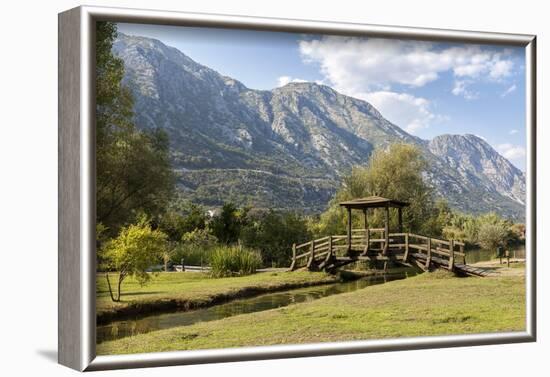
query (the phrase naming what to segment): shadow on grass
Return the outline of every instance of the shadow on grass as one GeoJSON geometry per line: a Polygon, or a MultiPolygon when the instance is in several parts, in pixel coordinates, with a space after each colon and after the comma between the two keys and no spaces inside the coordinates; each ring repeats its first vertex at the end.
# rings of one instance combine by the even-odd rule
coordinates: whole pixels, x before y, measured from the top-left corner
{"type": "Polygon", "coordinates": [[[148,291],[146,292],[128,292],[122,293],[121,298],[123,299],[124,297],[131,296],[138,296],[145,295],[160,294],[165,293],[167,292],[159,291],[148,291]]]}

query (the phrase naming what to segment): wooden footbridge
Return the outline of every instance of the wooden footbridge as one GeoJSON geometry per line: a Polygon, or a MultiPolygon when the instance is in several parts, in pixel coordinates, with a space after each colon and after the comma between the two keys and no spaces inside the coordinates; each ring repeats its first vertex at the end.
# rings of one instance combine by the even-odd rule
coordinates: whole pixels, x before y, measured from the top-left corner
{"type": "Polygon", "coordinates": [[[306,268],[312,270],[321,270],[332,272],[345,265],[359,261],[371,261],[383,263],[385,270],[390,262],[401,265],[418,267],[425,271],[438,268],[448,270],[463,275],[487,276],[486,271],[467,265],[465,261],[464,243],[454,240],[445,240],[402,231],[402,210],[409,203],[378,197],[369,197],[340,203],[348,212],[348,229],[346,235],[333,235],[321,238],[297,245],[293,245],[293,259],[290,269],[306,268]],[[368,228],[368,208],[385,208],[385,228],[368,228]],[[362,209],[364,217],[364,229],[352,229],[351,209],[362,209]],[[389,230],[389,208],[397,208],[398,213],[399,231],[392,234],[389,230]]]}

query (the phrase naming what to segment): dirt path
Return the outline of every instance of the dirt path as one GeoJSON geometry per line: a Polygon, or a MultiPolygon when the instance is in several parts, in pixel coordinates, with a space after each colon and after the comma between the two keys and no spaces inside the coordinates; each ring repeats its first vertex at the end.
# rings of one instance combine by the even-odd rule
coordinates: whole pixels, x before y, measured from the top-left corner
{"type": "Polygon", "coordinates": [[[499,259],[494,259],[494,260],[479,262],[472,264],[472,266],[489,269],[493,273],[492,276],[525,276],[525,259],[510,259],[510,267],[508,267],[505,259],[503,259],[503,263],[501,265],[499,259]]]}

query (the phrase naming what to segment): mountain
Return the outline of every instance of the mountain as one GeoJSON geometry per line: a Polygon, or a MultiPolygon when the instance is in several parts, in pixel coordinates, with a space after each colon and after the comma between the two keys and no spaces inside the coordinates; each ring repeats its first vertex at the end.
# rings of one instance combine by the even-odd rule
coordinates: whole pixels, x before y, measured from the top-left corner
{"type": "Polygon", "coordinates": [[[293,83],[268,91],[250,89],[238,81],[196,62],[178,50],[153,39],[119,34],[112,51],[124,60],[126,71],[124,81],[131,89],[135,97],[136,124],[141,128],[164,128],[170,136],[173,164],[178,176],[178,188],[190,198],[207,206],[217,206],[226,200],[262,207],[298,209],[309,212],[323,211],[343,178],[354,165],[365,164],[373,150],[397,142],[411,143],[421,147],[431,167],[427,177],[438,193],[446,198],[452,206],[473,213],[495,210],[506,216],[519,219],[524,218],[525,176],[477,136],[442,135],[428,142],[409,134],[387,120],[369,103],[339,93],[327,86],[310,83],[293,83]]]}
{"type": "Polygon", "coordinates": [[[437,175],[432,178],[434,185],[441,194],[452,192],[451,197],[470,199],[462,204],[451,203],[469,212],[481,212],[475,208],[479,206],[483,209],[492,209],[502,214],[519,219],[524,218],[525,194],[525,174],[497,152],[485,141],[481,138],[473,135],[440,135],[429,141],[427,147],[431,153],[439,158],[444,164],[445,170],[452,170],[455,181],[443,182],[438,180],[437,175]]]}

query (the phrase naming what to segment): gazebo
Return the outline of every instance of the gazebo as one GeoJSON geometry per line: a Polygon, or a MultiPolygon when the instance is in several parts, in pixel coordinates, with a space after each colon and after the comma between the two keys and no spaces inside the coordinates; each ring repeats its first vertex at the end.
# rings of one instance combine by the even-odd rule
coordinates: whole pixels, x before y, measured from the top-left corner
{"type": "Polygon", "coordinates": [[[402,208],[409,206],[409,203],[402,201],[376,196],[369,196],[371,197],[360,198],[342,202],[338,204],[347,209],[348,218],[347,227],[347,237],[348,251],[351,251],[352,239],[352,210],[362,210],[364,219],[364,228],[366,233],[367,243],[367,248],[369,244],[368,217],[368,210],[371,208],[385,208],[384,234],[385,239],[384,248],[384,254],[386,254],[388,250],[389,240],[389,212],[390,208],[396,208],[398,211],[398,230],[401,234],[403,230],[402,221],[402,208]]]}

